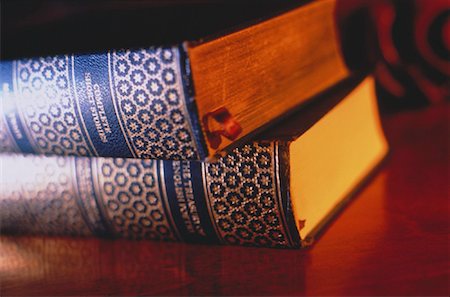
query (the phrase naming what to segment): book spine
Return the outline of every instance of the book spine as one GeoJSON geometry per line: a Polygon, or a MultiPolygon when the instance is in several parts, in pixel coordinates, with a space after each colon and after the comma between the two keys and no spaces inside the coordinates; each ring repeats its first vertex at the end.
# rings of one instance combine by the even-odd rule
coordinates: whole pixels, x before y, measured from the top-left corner
{"type": "Polygon", "coordinates": [[[176,160],[193,160],[205,158],[205,145],[197,117],[192,87],[190,81],[187,56],[181,46],[175,47],[112,51],[100,54],[78,55],[67,55],[0,62],[0,98],[1,102],[0,115],[0,137],[3,143],[0,148],[4,152],[15,152],[63,155],[161,159],[176,160]]]}
{"type": "Polygon", "coordinates": [[[214,163],[113,158],[51,157],[24,155],[5,155],[0,158],[4,172],[0,195],[0,225],[3,233],[20,233],[90,235],[162,240],[263,246],[268,247],[299,247],[299,239],[294,222],[287,188],[288,170],[282,150],[287,147],[277,143],[254,143],[238,148],[214,163]]]}

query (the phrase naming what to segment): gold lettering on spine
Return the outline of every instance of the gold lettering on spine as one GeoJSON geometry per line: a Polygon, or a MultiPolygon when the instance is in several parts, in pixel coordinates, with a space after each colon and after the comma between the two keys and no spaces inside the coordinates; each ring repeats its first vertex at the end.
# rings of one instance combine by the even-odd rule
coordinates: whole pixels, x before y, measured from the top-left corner
{"type": "Polygon", "coordinates": [[[104,143],[108,143],[107,135],[112,132],[106,115],[105,108],[103,103],[103,99],[100,87],[98,84],[92,83],[92,79],[91,75],[88,71],[84,76],[85,77],[86,91],[87,97],[90,104],[90,109],[91,113],[96,129],[101,141],[104,143]]]}
{"type": "MultiPolygon", "coordinates": [[[[85,140],[89,143],[90,149],[91,150],[92,150],[90,154],[94,156],[99,156],[99,155],[94,146],[91,138],[90,137],[83,115],[82,110],[80,106],[80,102],[77,90],[76,82],[75,77],[75,59],[74,55],[70,55],[70,60],[71,68],[70,66],[71,77],[70,88],[72,88],[73,100],[76,105],[78,110],[78,114],[81,120],[80,122],[79,120],[80,128],[83,128],[86,133],[87,137],[85,140]]],[[[67,56],[67,63],[69,63],[69,59],[67,56]]]]}
{"type": "Polygon", "coordinates": [[[190,163],[186,161],[183,162],[179,161],[172,162],[173,172],[174,187],[176,195],[176,200],[178,204],[182,219],[189,233],[205,236],[206,234],[201,225],[200,219],[195,202],[192,181],[191,182],[192,175],[190,169],[190,163]]]}
{"type": "MultiPolygon", "coordinates": [[[[176,239],[180,240],[181,238],[178,228],[178,227],[175,223],[173,217],[170,207],[168,198],[167,193],[165,181],[165,173],[163,163],[166,161],[160,160],[158,162],[158,166],[155,165],[155,170],[159,167],[159,171],[155,171],[159,173],[159,177],[157,174],[157,178],[161,181],[161,186],[159,189],[159,191],[161,199],[162,208],[164,208],[169,226],[172,226],[173,231],[176,238],[176,239]]],[[[156,164],[156,160],[155,163],[156,164]]]]}

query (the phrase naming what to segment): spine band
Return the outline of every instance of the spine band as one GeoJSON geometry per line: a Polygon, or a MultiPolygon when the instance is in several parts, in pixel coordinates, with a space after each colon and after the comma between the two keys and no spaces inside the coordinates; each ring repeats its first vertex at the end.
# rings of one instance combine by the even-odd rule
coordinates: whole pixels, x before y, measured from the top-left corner
{"type": "Polygon", "coordinates": [[[238,148],[214,163],[110,158],[52,157],[13,155],[3,155],[0,159],[7,172],[2,179],[2,189],[0,196],[0,225],[5,232],[90,235],[162,240],[263,246],[270,247],[299,247],[299,238],[293,221],[288,219],[290,202],[282,179],[286,179],[285,164],[280,161],[277,143],[254,143],[238,148]]]}
{"type": "Polygon", "coordinates": [[[131,50],[120,50],[101,54],[79,55],[71,55],[0,62],[1,99],[1,115],[0,136],[8,141],[9,146],[4,145],[0,146],[1,151],[6,152],[14,151],[28,153],[66,155],[178,160],[194,160],[206,158],[205,145],[197,117],[192,84],[184,81],[189,79],[189,73],[186,69],[185,53],[178,47],[131,50]]]}

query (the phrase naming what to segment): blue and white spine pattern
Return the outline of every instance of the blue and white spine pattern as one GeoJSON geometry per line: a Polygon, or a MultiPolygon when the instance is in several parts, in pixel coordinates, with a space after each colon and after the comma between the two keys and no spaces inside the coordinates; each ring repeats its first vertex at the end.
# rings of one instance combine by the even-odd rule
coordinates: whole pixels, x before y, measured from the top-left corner
{"type": "Polygon", "coordinates": [[[213,163],[112,158],[52,157],[18,155],[2,155],[0,161],[4,174],[1,178],[0,205],[0,225],[4,233],[10,232],[110,236],[137,239],[158,239],[168,241],[180,241],[275,247],[299,247],[299,240],[290,206],[288,189],[286,185],[288,166],[286,160],[280,157],[280,151],[286,148],[276,143],[254,143],[234,150],[226,156],[213,163]]]}
{"type": "Polygon", "coordinates": [[[197,119],[196,108],[189,83],[184,82],[189,79],[186,69],[186,55],[181,47],[170,47],[133,50],[119,50],[102,54],[80,55],[71,55],[0,62],[0,118],[0,134],[2,138],[1,152],[19,152],[52,155],[97,156],[149,159],[188,160],[203,159],[205,155],[205,146],[197,119]]]}

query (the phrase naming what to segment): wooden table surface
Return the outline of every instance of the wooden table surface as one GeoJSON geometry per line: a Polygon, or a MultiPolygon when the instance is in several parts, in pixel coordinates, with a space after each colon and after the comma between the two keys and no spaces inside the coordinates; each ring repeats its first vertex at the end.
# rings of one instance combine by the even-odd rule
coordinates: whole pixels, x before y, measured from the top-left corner
{"type": "Polygon", "coordinates": [[[313,247],[307,250],[287,250],[191,245],[168,243],[101,240],[93,238],[55,238],[2,236],[0,244],[0,267],[1,295],[271,295],[449,295],[449,124],[449,105],[387,116],[384,123],[392,149],[391,154],[376,175],[322,235],[313,247]]]}

